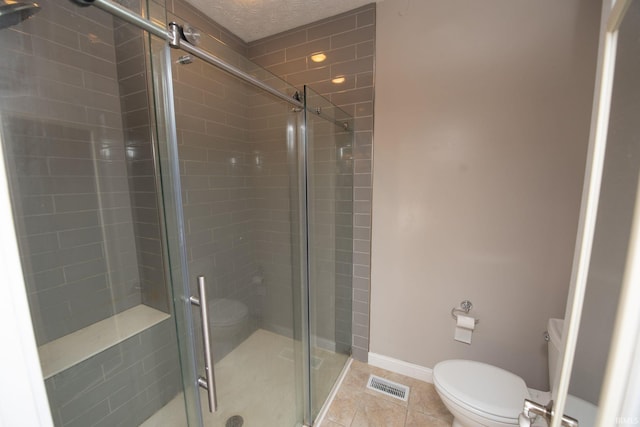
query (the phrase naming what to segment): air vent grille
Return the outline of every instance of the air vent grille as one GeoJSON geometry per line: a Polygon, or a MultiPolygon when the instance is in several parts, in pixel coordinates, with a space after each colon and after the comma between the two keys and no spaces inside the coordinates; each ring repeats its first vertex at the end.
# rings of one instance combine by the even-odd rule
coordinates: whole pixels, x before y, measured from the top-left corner
{"type": "Polygon", "coordinates": [[[368,388],[395,398],[404,401],[408,401],[409,393],[410,389],[409,387],[374,375],[370,375],[367,385],[367,389],[368,388]]]}

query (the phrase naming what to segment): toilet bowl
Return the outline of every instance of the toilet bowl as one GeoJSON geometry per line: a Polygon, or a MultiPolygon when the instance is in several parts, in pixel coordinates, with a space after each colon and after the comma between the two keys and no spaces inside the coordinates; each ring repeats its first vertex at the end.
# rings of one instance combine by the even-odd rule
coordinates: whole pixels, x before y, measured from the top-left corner
{"type": "MultiPolygon", "coordinates": [[[[496,427],[519,426],[518,417],[523,409],[524,399],[538,400],[541,398],[532,396],[523,379],[510,372],[488,364],[467,360],[447,360],[437,364],[433,370],[433,380],[435,388],[445,405],[454,416],[453,427],[496,427]]],[[[561,345],[562,319],[549,319],[549,332],[550,338],[548,347],[550,384],[554,384],[561,345]]],[[[568,395],[565,412],[579,420],[581,427],[585,426],[590,427],[594,424],[597,408],[590,403],[573,396],[568,395]]],[[[549,393],[537,393],[551,397],[549,393]]],[[[534,425],[545,425],[539,421],[534,425]]],[[[546,400],[537,403],[546,404],[546,400]]]]}
{"type": "Polygon", "coordinates": [[[241,301],[232,299],[221,298],[211,300],[209,304],[211,335],[213,343],[214,357],[217,361],[221,359],[238,345],[246,338],[249,331],[249,311],[247,306],[241,301]]]}
{"type": "Polygon", "coordinates": [[[433,378],[435,387],[443,402],[454,416],[453,427],[474,427],[478,426],[495,427],[511,426],[518,425],[518,415],[522,410],[524,399],[530,398],[529,392],[524,381],[516,375],[494,366],[479,362],[467,360],[447,360],[436,365],[433,371],[433,378]]]}

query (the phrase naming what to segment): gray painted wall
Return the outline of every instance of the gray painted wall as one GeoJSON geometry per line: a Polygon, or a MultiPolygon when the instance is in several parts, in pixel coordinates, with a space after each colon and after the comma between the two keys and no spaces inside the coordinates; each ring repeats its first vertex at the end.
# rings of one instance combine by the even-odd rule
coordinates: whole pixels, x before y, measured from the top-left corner
{"type": "Polygon", "coordinates": [[[588,140],[597,53],[600,1],[520,1],[488,0],[481,3],[465,0],[411,2],[387,0],[378,4],[376,72],[376,129],[372,263],[371,351],[430,368],[444,359],[465,358],[487,362],[517,373],[533,388],[547,389],[547,350],[542,336],[549,317],[563,317],[570,277],[588,140]],[[480,319],[471,345],[456,342],[450,310],[466,298],[474,303],[472,314],[480,319]]]}

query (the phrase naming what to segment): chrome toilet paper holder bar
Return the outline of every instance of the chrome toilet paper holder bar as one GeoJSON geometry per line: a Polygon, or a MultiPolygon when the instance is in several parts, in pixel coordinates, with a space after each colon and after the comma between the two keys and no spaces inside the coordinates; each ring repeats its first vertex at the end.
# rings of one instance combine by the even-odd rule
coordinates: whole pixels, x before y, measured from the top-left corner
{"type": "MultiPolygon", "coordinates": [[[[469,300],[465,300],[460,303],[460,307],[456,307],[452,308],[451,312],[451,316],[457,321],[458,317],[457,313],[460,314],[468,315],[470,311],[473,307],[473,305],[469,300]]],[[[479,319],[475,319],[475,324],[477,325],[479,323],[479,319]]]]}

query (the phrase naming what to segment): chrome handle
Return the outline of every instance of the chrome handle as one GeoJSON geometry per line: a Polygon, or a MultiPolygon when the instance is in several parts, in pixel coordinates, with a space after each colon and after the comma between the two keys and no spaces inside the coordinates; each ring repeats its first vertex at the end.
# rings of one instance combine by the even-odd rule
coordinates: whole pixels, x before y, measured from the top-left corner
{"type": "MultiPolygon", "coordinates": [[[[521,427],[530,426],[536,416],[541,416],[549,426],[554,413],[553,406],[553,401],[551,401],[545,406],[544,406],[525,398],[523,410],[519,417],[519,423],[521,427]]],[[[563,414],[561,421],[561,425],[565,427],[579,427],[578,420],[563,414]]]]}
{"type": "Polygon", "coordinates": [[[207,390],[209,408],[209,412],[214,413],[217,409],[217,402],[215,380],[212,358],[211,343],[209,330],[208,311],[208,305],[206,295],[206,286],[204,276],[198,276],[197,280],[198,284],[198,297],[191,296],[190,299],[191,304],[200,307],[202,331],[203,335],[204,349],[205,377],[200,376],[197,381],[199,386],[207,390]]]}

